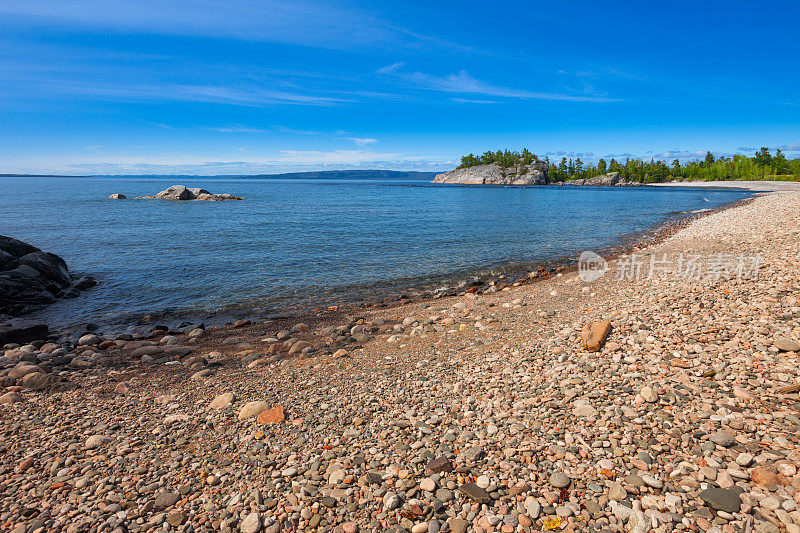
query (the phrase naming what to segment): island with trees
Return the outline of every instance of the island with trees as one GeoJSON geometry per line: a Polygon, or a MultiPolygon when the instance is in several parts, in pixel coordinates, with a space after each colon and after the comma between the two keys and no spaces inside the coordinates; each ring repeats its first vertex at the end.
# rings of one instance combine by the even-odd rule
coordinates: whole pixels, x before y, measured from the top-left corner
{"type": "Polygon", "coordinates": [[[541,185],[552,183],[584,185],[637,185],[675,181],[764,180],[800,181],[800,158],[788,159],[780,149],[776,149],[773,154],[768,147],[763,147],[752,156],[738,155],[717,157],[709,151],[705,157],[683,162],[676,158],[670,163],[663,160],[631,158],[621,161],[611,158],[607,161],[603,158],[590,162],[583,162],[580,157],[572,158],[563,157],[557,161],[548,157],[540,158],[525,147],[522,151],[498,150],[494,152],[488,151],[478,156],[471,154],[462,157],[460,166],[453,171],[437,175],[433,182],[440,183],[507,185],[541,185]]]}

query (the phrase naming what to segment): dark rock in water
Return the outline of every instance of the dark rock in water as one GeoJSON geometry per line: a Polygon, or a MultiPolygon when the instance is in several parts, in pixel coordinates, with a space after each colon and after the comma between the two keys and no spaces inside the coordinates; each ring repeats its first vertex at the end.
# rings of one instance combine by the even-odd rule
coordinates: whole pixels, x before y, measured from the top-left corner
{"type": "Polygon", "coordinates": [[[699,496],[705,503],[715,510],[720,511],[724,511],[730,513],[738,513],[743,502],[738,493],[732,490],[713,487],[701,492],[699,496]]]}
{"type": "Polygon", "coordinates": [[[124,194],[116,193],[111,195],[107,198],[112,199],[127,199],[127,198],[124,194]]]}
{"type": "Polygon", "coordinates": [[[24,344],[37,340],[46,340],[49,332],[47,325],[33,321],[20,319],[15,319],[9,321],[0,323],[0,346],[11,343],[24,344]]]}
{"type": "Polygon", "coordinates": [[[244,198],[228,194],[213,194],[206,190],[201,188],[188,188],[182,185],[174,185],[155,195],[149,195],[137,197],[139,199],[160,199],[180,201],[187,201],[200,200],[211,201],[234,200],[243,200],[244,198]]]}
{"type": "Polygon", "coordinates": [[[81,291],[97,284],[93,278],[86,276],[76,280],[70,273],[64,260],[57,255],[43,251],[19,240],[0,235],[0,315],[8,315],[17,316],[44,306],[60,298],[75,296],[81,291]]]}

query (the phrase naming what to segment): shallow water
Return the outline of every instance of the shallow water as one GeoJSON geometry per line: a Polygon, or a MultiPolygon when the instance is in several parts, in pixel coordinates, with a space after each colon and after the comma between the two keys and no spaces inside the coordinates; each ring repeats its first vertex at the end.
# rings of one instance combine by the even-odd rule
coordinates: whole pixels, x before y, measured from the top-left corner
{"type": "Polygon", "coordinates": [[[643,231],[676,213],[708,209],[749,196],[745,191],[715,189],[556,187],[513,188],[435,185],[419,180],[311,180],[160,177],[134,178],[0,178],[0,234],[12,236],[64,257],[72,271],[91,274],[101,283],[76,299],[59,302],[34,316],[58,327],[85,322],[120,323],[142,314],[163,312],[196,316],[218,314],[268,316],[302,311],[317,307],[448,286],[491,272],[520,271],[538,264],[617,244],[627,235],[643,231]],[[106,197],[119,191],[129,197],[157,192],[177,183],[246,197],[245,201],[215,202],[172,202],[156,200],[110,200],[106,197]]]}

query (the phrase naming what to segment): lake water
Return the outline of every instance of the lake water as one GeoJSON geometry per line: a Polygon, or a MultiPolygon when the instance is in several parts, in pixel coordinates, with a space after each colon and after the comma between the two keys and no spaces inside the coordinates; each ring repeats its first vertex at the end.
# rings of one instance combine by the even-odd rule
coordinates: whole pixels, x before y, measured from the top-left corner
{"type": "Polygon", "coordinates": [[[628,235],[641,232],[677,213],[710,208],[748,196],[744,191],[650,188],[535,187],[515,188],[435,185],[419,180],[257,179],[162,177],[132,178],[0,178],[0,232],[64,257],[72,271],[94,275],[100,284],[74,300],[62,301],[32,316],[59,327],[86,322],[121,323],[145,314],[184,316],[270,316],[296,313],[313,308],[457,285],[490,273],[521,272],[545,262],[576,256],[580,251],[616,245],[628,235]],[[177,183],[247,197],[244,201],[212,202],[174,202],[155,200],[110,200],[106,197],[118,191],[130,197],[155,193],[177,183]]]}

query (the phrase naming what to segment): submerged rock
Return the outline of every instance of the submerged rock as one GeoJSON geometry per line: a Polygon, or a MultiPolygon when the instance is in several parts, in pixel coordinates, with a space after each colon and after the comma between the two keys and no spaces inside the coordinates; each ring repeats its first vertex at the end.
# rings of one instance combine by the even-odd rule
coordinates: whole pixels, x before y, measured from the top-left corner
{"type": "Polygon", "coordinates": [[[212,201],[235,200],[242,200],[245,198],[228,194],[213,194],[202,188],[188,188],[182,185],[174,185],[155,195],[149,195],[138,197],[140,199],[160,199],[180,201],[188,201],[199,200],[212,201]]]}

